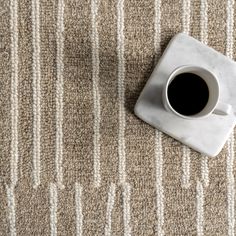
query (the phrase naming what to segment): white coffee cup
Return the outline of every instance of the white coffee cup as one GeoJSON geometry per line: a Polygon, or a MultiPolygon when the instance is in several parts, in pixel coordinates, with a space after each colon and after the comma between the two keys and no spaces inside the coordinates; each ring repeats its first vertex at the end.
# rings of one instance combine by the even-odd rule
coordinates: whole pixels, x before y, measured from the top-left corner
{"type": "MultiPolygon", "coordinates": [[[[195,119],[204,118],[212,114],[213,113],[219,115],[227,115],[230,113],[231,109],[232,108],[230,104],[222,103],[224,102],[219,101],[220,91],[220,86],[218,81],[215,75],[211,72],[204,68],[192,65],[185,65],[175,69],[170,75],[164,87],[162,95],[163,103],[166,110],[172,112],[176,115],[182,118],[189,119],[195,119]],[[200,77],[204,80],[208,87],[209,92],[209,96],[208,101],[203,109],[198,113],[190,116],[186,115],[184,115],[176,111],[171,105],[168,98],[168,88],[173,79],[178,75],[183,73],[191,73],[196,75],[200,77]]],[[[194,104],[191,105],[194,106],[194,104]]]]}

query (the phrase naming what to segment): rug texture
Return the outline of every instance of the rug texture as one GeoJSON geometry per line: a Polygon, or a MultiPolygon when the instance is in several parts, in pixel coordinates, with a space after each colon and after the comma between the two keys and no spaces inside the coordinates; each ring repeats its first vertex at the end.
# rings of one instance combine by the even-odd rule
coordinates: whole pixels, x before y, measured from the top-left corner
{"type": "Polygon", "coordinates": [[[232,135],[220,154],[215,158],[209,158],[189,149],[166,135],[159,132],[136,117],[133,111],[136,100],[170,39],[178,32],[184,32],[198,39],[231,58],[236,58],[235,42],[236,34],[234,23],[236,16],[234,0],[57,0],[0,0],[0,235],[53,235],[98,236],[102,235],[149,236],[193,236],[232,236],[236,235],[235,220],[235,178],[236,172],[234,135],[232,135]]]}

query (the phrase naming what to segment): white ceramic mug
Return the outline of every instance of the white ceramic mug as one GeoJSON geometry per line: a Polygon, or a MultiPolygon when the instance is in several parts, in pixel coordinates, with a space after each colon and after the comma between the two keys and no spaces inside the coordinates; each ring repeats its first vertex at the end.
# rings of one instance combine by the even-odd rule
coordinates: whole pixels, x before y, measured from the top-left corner
{"type": "MultiPolygon", "coordinates": [[[[163,103],[167,111],[170,111],[182,118],[189,119],[195,119],[207,117],[213,113],[219,115],[227,115],[230,113],[231,109],[231,105],[219,101],[220,92],[220,88],[219,83],[215,75],[213,74],[209,71],[204,68],[192,65],[187,65],[176,68],[170,75],[164,87],[162,95],[163,103]],[[181,114],[174,109],[171,105],[168,98],[168,88],[173,79],[178,75],[183,73],[190,73],[195,74],[202,78],[206,83],[208,87],[209,92],[209,96],[208,101],[205,106],[199,113],[189,116],[188,116],[181,114]]],[[[194,106],[194,104],[191,105],[194,106]]]]}

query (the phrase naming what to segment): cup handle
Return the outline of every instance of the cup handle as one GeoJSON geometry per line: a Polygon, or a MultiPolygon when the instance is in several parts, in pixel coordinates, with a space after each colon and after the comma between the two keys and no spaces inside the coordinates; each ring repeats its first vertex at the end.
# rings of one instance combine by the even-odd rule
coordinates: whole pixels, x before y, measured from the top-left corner
{"type": "Polygon", "coordinates": [[[224,103],[222,102],[218,102],[218,103],[214,111],[213,112],[214,114],[221,115],[226,115],[230,114],[230,112],[232,108],[233,107],[229,104],[224,103]]]}

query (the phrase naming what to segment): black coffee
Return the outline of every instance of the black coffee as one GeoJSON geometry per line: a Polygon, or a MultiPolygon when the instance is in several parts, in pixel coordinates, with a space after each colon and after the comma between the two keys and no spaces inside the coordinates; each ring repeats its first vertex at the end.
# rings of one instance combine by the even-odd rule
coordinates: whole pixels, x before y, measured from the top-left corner
{"type": "Polygon", "coordinates": [[[203,110],[203,109],[206,105],[208,101],[209,95],[209,90],[207,85],[205,81],[199,76],[192,73],[183,73],[178,75],[177,75],[171,82],[168,87],[167,93],[169,102],[174,110],[183,115],[189,116],[194,115],[198,113],[203,110]]]}

